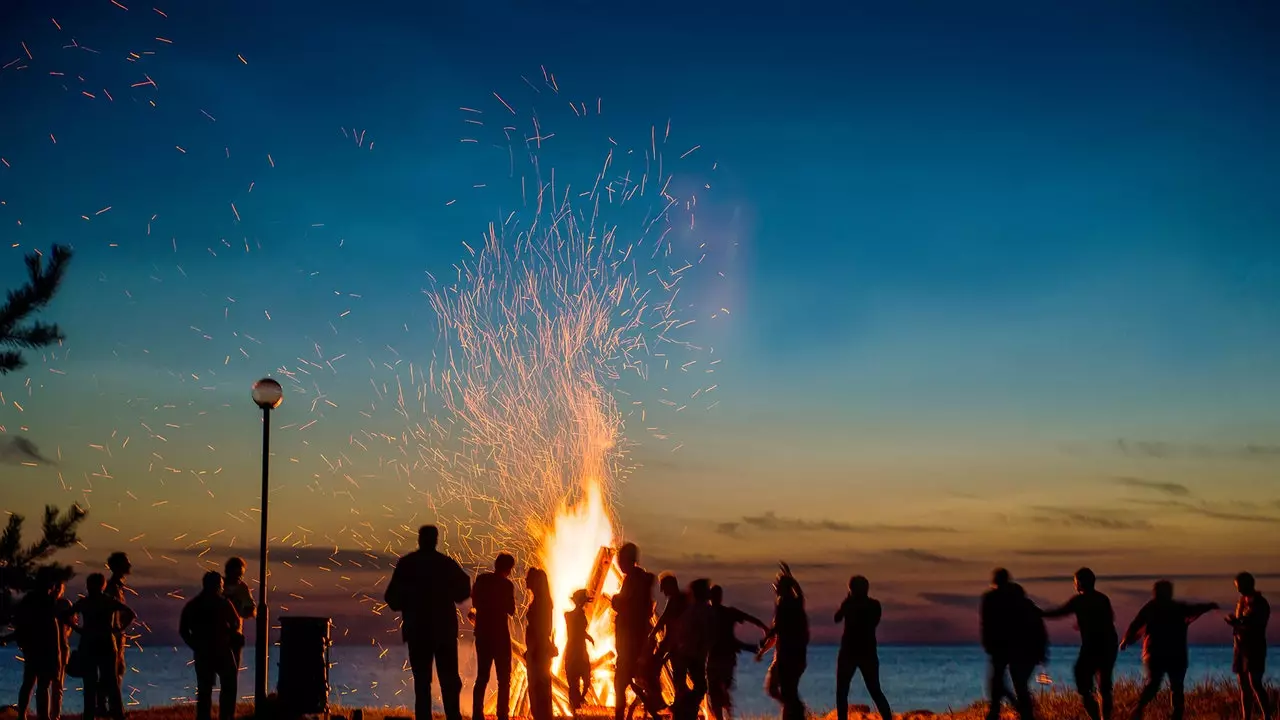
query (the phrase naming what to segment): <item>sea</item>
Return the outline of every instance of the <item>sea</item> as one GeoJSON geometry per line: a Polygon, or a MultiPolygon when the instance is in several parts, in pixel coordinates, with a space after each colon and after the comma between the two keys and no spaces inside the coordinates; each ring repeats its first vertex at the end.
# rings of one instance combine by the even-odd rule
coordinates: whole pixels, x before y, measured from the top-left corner
{"type": "MultiPolygon", "coordinates": [[[[895,711],[923,709],[937,712],[963,707],[984,696],[985,657],[979,646],[886,646],[880,648],[882,685],[895,711]]],[[[412,706],[413,694],[403,646],[387,648],[336,645],[331,649],[330,702],[347,706],[382,707],[412,706]]],[[[129,653],[125,695],[127,704],[134,708],[190,702],[194,696],[194,676],[188,649],[167,647],[134,649],[129,653]]],[[[820,711],[834,707],[836,646],[811,646],[801,694],[812,710],[820,711]]],[[[778,708],[762,689],[768,661],[759,664],[745,654],[740,662],[735,702],[741,715],[772,715],[778,708]]],[[[1189,683],[1230,677],[1231,648],[1227,646],[1193,646],[1190,652],[1189,683]]],[[[1040,685],[1071,688],[1071,668],[1077,651],[1073,646],[1054,646],[1040,685]]],[[[15,648],[0,648],[0,707],[14,703],[21,678],[21,663],[15,648]]],[[[1138,649],[1130,649],[1120,655],[1116,675],[1137,679],[1143,674],[1138,649]]],[[[252,647],[244,653],[251,666],[240,674],[240,695],[253,698],[252,647]]],[[[68,679],[66,710],[79,713],[82,693],[77,679],[68,679]]],[[[469,647],[464,645],[461,657],[465,687],[463,693],[464,714],[469,710],[470,682],[468,669],[469,647]]],[[[850,703],[871,704],[860,679],[855,678],[850,703]]],[[[1275,671],[1269,672],[1269,682],[1280,680],[1275,671]]]]}

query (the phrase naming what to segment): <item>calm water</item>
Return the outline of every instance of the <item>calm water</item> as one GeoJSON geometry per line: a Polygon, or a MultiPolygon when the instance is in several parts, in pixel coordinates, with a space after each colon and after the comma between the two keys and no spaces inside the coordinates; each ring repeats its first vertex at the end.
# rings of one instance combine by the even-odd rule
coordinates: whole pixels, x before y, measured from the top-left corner
{"type": "MultiPolygon", "coordinates": [[[[983,694],[984,657],[979,647],[888,646],[881,648],[882,682],[894,710],[925,709],[940,711],[949,707],[966,705],[983,694]]],[[[376,648],[337,646],[332,650],[331,701],[347,705],[398,706],[413,703],[408,673],[402,670],[406,658],[400,645],[381,658],[376,648]]],[[[194,690],[189,651],[165,647],[130,654],[131,669],[126,679],[126,697],[135,707],[170,704],[192,698],[194,690]]],[[[803,697],[815,711],[833,706],[836,647],[816,646],[810,649],[809,664],[802,687],[803,697]]],[[[748,714],[773,714],[777,709],[762,690],[766,663],[757,664],[743,655],[736,698],[739,709],[748,714]]],[[[1196,647],[1192,649],[1189,683],[1230,674],[1230,647],[1196,647]]],[[[12,703],[21,679],[21,667],[11,647],[0,649],[0,706],[12,703]]],[[[1069,686],[1076,648],[1055,646],[1047,673],[1056,685],[1069,686]]],[[[1136,678],[1141,675],[1139,652],[1131,649],[1121,655],[1117,674],[1136,678]]],[[[80,692],[73,679],[68,690],[68,711],[80,712],[80,692]]],[[[463,648],[464,713],[469,703],[468,648],[463,648]]],[[[241,694],[252,696],[252,671],[240,674],[241,694]]],[[[864,689],[856,679],[850,702],[870,703],[864,689]]],[[[250,660],[253,656],[251,647],[244,655],[250,660]]],[[[1275,670],[1270,675],[1273,683],[1278,679],[1275,670]]]]}

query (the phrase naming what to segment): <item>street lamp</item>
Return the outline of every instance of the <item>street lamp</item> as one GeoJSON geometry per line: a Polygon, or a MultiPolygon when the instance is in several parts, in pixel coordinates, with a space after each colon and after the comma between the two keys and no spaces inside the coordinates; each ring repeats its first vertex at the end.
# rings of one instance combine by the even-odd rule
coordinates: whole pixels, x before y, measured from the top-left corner
{"type": "Polygon", "coordinates": [[[253,401],[262,411],[262,458],[261,523],[259,562],[260,576],[258,605],[256,619],[255,664],[255,717],[264,718],[268,691],[268,656],[269,614],[267,602],[269,458],[270,413],[283,402],[283,391],[281,385],[272,378],[264,378],[254,384],[252,390],[253,401]]]}

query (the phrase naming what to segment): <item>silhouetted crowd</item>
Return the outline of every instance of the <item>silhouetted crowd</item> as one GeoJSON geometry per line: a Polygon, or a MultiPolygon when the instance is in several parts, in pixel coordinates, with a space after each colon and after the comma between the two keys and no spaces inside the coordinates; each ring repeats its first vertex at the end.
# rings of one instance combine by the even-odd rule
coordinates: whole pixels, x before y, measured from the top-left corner
{"type": "MultiPolygon", "coordinates": [[[[732,718],[731,698],[738,654],[753,651],[758,662],[772,649],[765,690],[779,704],[783,720],[802,720],[807,712],[798,687],[806,669],[810,630],[802,587],[784,562],[774,581],[775,605],[770,624],[724,603],[723,589],[700,577],[682,588],[672,573],[655,576],[640,566],[638,548],[629,542],[617,550],[616,563],[624,576],[619,591],[609,599],[614,615],[615,720],[623,720],[636,708],[653,718],[668,710],[673,720],[697,720],[705,703],[716,720],[732,718]],[[764,634],[756,644],[740,641],[734,632],[740,624],[755,624],[764,634]],[[675,696],[669,706],[661,691],[664,672],[671,678],[675,696]],[[654,598],[655,585],[666,601],[659,613],[654,598]]],[[[1139,720],[1167,678],[1172,697],[1172,720],[1183,720],[1189,624],[1219,606],[1175,601],[1172,582],[1155,582],[1152,595],[1120,638],[1109,598],[1097,590],[1095,573],[1083,567],[1074,576],[1076,594],[1059,608],[1040,609],[1004,569],[994,570],[991,589],[982,596],[979,621],[982,645],[989,659],[989,720],[998,720],[1002,703],[1010,700],[1022,720],[1034,720],[1031,675],[1048,657],[1047,619],[1074,616],[1082,640],[1074,680],[1090,720],[1111,720],[1113,677],[1118,652],[1142,637],[1147,679],[1131,718],[1139,720]]],[[[478,667],[473,693],[473,714],[480,716],[492,671],[498,685],[496,719],[508,720],[513,652],[508,619],[518,612],[511,576],[516,558],[500,553],[491,572],[479,574],[473,585],[459,563],[437,550],[438,529],[424,525],[419,532],[419,549],[399,560],[384,597],[389,608],[402,614],[402,629],[414,678],[417,720],[431,719],[431,669],[436,668],[446,720],[461,720],[457,605],[471,599],[478,667]]],[[[883,612],[865,577],[855,575],[833,621],[844,626],[836,670],[836,707],[839,720],[847,720],[849,686],[859,672],[883,720],[893,720],[891,707],[880,685],[876,632],[883,612]]],[[[1272,720],[1263,685],[1269,605],[1247,572],[1234,579],[1240,597],[1234,612],[1224,618],[1234,631],[1233,672],[1238,676],[1242,718],[1272,720]]],[[[525,582],[532,599],[526,611],[525,656],[532,720],[552,720],[553,603],[543,569],[530,568],[525,582]]],[[[592,698],[589,620],[584,609],[594,599],[582,588],[572,595],[573,609],[567,612],[564,675],[571,711],[575,713],[592,698]]]]}
{"type": "MultiPolygon", "coordinates": [[[[775,603],[771,623],[724,604],[723,589],[700,577],[682,588],[673,574],[654,575],[640,566],[637,546],[629,543],[619,548],[615,559],[624,579],[609,601],[614,617],[615,720],[623,720],[636,710],[654,718],[667,711],[673,720],[697,720],[705,703],[714,720],[730,720],[738,654],[750,651],[759,662],[772,650],[765,690],[779,703],[783,720],[803,720],[807,712],[798,688],[806,668],[810,632],[803,588],[784,562],[774,580],[775,603]],[[742,624],[755,625],[763,634],[757,642],[739,641],[735,630],[742,624]],[[669,678],[675,695],[668,705],[663,694],[663,676],[669,678]],[[659,613],[654,598],[655,585],[666,601],[659,613]]],[[[1118,652],[1140,639],[1147,678],[1131,719],[1139,720],[1167,678],[1172,697],[1172,720],[1183,720],[1189,624],[1219,606],[1176,601],[1170,581],[1155,582],[1152,595],[1120,637],[1109,598],[1097,590],[1095,573],[1084,567],[1074,575],[1075,595],[1058,608],[1040,609],[1004,569],[997,569],[980,606],[980,640],[989,659],[988,720],[998,720],[1002,703],[1010,700],[1022,720],[1034,720],[1031,675],[1049,656],[1046,620],[1074,616],[1081,640],[1074,679],[1089,720],[1113,719],[1113,676],[1118,652]]],[[[416,718],[431,720],[431,669],[438,675],[446,720],[460,720],[459,605],[470,599],[477,664],[472,700],[473,716],[481,716],[490,679],[497,683],[496,720],[508,720],[514,653],[509,620],[518,613],[511,554],[499,553],[492,569],[472,579],[455,560],[438,550],[438,528],[422,526],[417,550],[399,559],[385,593],[386,606],[400,614],[414,682],[416,718]]],[[[17,709],[24,719],[34,690],[39,720],[59,719],[67,675],[83,678],[85,717],[123,718],[122,683],[129,629],[136,619],[125,599],[131,563],[122,552],[108,558],[109,576],[89,574],[84,595],[73,603],[65,597],[65,581],[53,568],[42,568],[16,607],[13,634],[0,639],[17,641],[24,662],[17,709]]],[[[219,720],[233,720],[244,637],[242,621],[255,616],[256,607],[244,578],[245,561],[232,557],[223,573],[205,573],[201,592],[184,606],[178,632],[192,651],[197,684],[196,718],[211,720],[213,685],[221,685],[219,720]]],[[[859,672],[883,720],[893,720],[891,707],[880,685],[876,632],[883,612],[865,577],[854,576],[833,620],[844,625],[836,670],[837,720],[847,720],[849,686],[859,672]]],[[[1233,671],[1238,677],[1243,720],[1272,720],[1264,686],[1269,605],[1247,572],[1234,579],[1240,599],[1226,619],[1234,634],[1233,671]]],[[[532,566],[526,573],[525,633],[520,657],[526,670],[531,719],[552,720],[554,712],[555,602],[545,570],[532,566]]],[[[562,672],[570,711],[606,703],[593,688],[589,606],[597,599],[581,588],[569,598],[562,672]]]]}
{"type": "MultiPolygon", "coordinates": [[[[125,553],[113,553],[108,559],[109,578],[98,572],[86,577],[85,594],[73,603],[65,598],[66,582],[56,569],[44,566],[36,574],[34,587],[25,593],[15,609],[12,635],[2,639],[15,641],[23,654],[23,675],[17,706],[18,718],[25,718],[34,689],[38,719],[53,720],[60,718],[66,676],[83,680],[84,718],[124,718],[122,690],[128,632],[137,617],[126,602],[127,579],[133,567],[125,553]],[[71,641],[73,636],[80,638],[74,650],[71,641]]],[[[226,564],[226,576],[213,571],[204,575],[202,592],[184,606],[179,629],[182,639],[193,651],[197,685],[196,715],[199,720],[211,720],[211,698],[214,681],[221,683],[221,720],[234,720],[236,681],[244,641],[241,619],[255,616],[255,608],[249,588],[243,580],[245,562],[234,557],[226,564]]]]}

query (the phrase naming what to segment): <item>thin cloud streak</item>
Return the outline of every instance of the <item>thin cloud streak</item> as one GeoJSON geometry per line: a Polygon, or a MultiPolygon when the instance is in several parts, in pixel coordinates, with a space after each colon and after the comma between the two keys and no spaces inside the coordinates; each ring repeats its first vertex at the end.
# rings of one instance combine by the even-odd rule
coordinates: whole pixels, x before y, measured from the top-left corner
{"type": "Polygon", "coordinates": [[[945,526],[927,525],[859,524],[826,519],[812,520],[779,516],[770,511],[758,516],[745,516],[739,520],[716,523],[715,529],[717,533],[725,535],[736,535],[743,530],[749,530],[757,532],[821,532],[863,534],[896,533],[955,533],[957,529],[945,526]]]}

